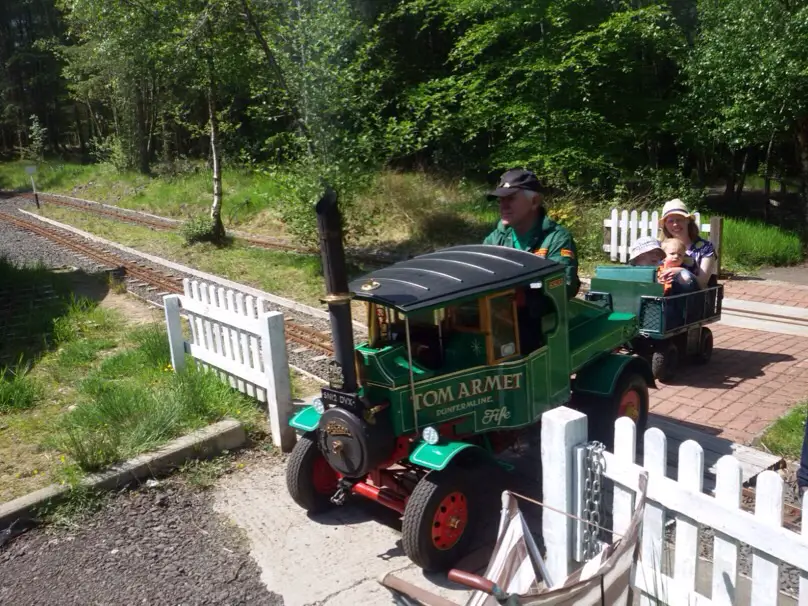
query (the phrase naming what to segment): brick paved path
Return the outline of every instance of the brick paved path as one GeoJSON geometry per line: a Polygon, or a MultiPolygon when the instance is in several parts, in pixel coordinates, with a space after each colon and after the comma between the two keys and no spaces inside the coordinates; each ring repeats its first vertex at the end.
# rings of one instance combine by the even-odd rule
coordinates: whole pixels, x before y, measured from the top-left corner
{"type": "Polygon", "coordinates": [[[714,334],[714,351],[711,361],[705,366],[683,366],[669,385],[657,382],[659,389],[651,391],[651,412],[691,424],[720,437],[747,445],[770,424],[799,402],[808,398],[808,338],[777,334],[714,324],[710,326],[714,334]]]}
{"type": "Polygon", "coordinates": [[[722,282],[724,286],[724,297],[736,299],[804,308],[808,308],[808,286],[767,280],[746,279],[742,280],[727,280],[722,282]]]}

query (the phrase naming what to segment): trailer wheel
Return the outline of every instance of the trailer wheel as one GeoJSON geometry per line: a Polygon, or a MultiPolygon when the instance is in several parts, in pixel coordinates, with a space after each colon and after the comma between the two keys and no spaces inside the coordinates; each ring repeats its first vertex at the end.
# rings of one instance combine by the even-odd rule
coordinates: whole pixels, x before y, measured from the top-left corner
{"type": "Polygon", "coordinates": [[[451,568],[465,554],[477,520],[478,507],[468,479],[468,471],[455,465],[440,471],[431,471],[419,481],[409,498],[404,513],[402,527],[403,550],[412,561],[426,571],[441,571],[451,568]]]}
{"type": "Polygon", "coordinates": [[[655,378],[663,382],[672,378],[675,374],[678,367],[679,359],[679,351],[673,340],[668,340],[665,344],[654,350],[651,359],[652,372],[655,378]]]}
{"type": "Polygon", "coordinates": [[[338,478],[336,473],[326,460],[318,448],[314,432],[306,432],[297,442],[290,456],[286,471],[288,491],[296,503],[310,513],[316,513],[324,511],[332,507],[330,499],[336,492],[338,478]]]}
{"type": "Polygon", "coordinates": [[[699,342],[699,350],[693,357],[693,361],[698,364],[705,364],[709,362],[711,358],[713,350],[713,336],[711,330],[706,327],[702,327],[699,342]]]}

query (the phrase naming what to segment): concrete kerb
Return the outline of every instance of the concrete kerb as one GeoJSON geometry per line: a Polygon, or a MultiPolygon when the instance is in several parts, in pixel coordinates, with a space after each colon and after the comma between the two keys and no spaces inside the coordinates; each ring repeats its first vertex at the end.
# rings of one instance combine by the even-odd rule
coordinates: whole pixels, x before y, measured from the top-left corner
{"type": "MultiPolygon", "coordinates": [[[[167,473],[179,467],[188,460],[210,458],[226,450],[234,450],[243,446],[248,439],[242,423],[232,419],[226,419],[171,441],[158,449],[138,456],[103,472],[85,477],[81,482],[82,487],[98,490],[109,490],[122,487],[145,478],[167,473]]],[[[70,487],[57,484],[56,483],[0,505],[0,530],[19,524],[28,525],[36,519],[36,510],[65,498],[70,491],[70,487]]]]}

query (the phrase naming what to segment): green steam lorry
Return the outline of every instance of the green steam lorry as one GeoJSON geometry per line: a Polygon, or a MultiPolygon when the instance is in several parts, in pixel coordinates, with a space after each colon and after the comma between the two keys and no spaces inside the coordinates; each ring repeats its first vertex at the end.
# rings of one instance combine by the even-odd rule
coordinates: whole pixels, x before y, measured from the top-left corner
{"type": "Polygon", "coordinates": [[[564,266],[529,253],[504,247],[481,245],[456,246],[418,256],[370,273],[348,284],[336,196],[331,190],[316,205],[335,353],[328,385],[313,405],[301,409],[290,422],[301,434],[287,465],[287,486],[295,502],[312,514],[343,503],[348,495],[359,495],[376,501],[402,514],[402,546],[410,559],[426,570],[449,569],[465,553],[479,509],[474,483],[484,481],[483,466],[516,441],[521,431],[536,427],[545,411],[564,404],[582,409],[589,415],[594,437],[609,444],[617,416],[628,415],[643,429],[648,415],[649,386],[656,386],[647,360],[614,352],[637,335],[637,316],[578,299],[568,299],[564,266]],[[351,318],[351,301],[363,301],[367,314],[368,340],[355,346],[351,318]]]}

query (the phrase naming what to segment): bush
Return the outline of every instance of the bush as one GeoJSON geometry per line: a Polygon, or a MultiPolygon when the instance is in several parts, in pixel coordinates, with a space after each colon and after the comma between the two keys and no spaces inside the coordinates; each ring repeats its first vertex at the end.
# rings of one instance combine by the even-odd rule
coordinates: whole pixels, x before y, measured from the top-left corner
{"type": "Polygon", "coordinates": [[[213,218],[206,215],[200,215],[192,218],[185,222],[180,229],[180,233],[187,245],[191,245],[195,243],[206,242],[216,242],[213,218]]]}
{"type": "Polygon", "coordinates": [[[727,218],[724,223],[724,231],[722,239],[723,253],[722,265],[732,267],[786,266],[801,263],[804,258],[803,244],[796,234],[761,222],[727,218]]]}

